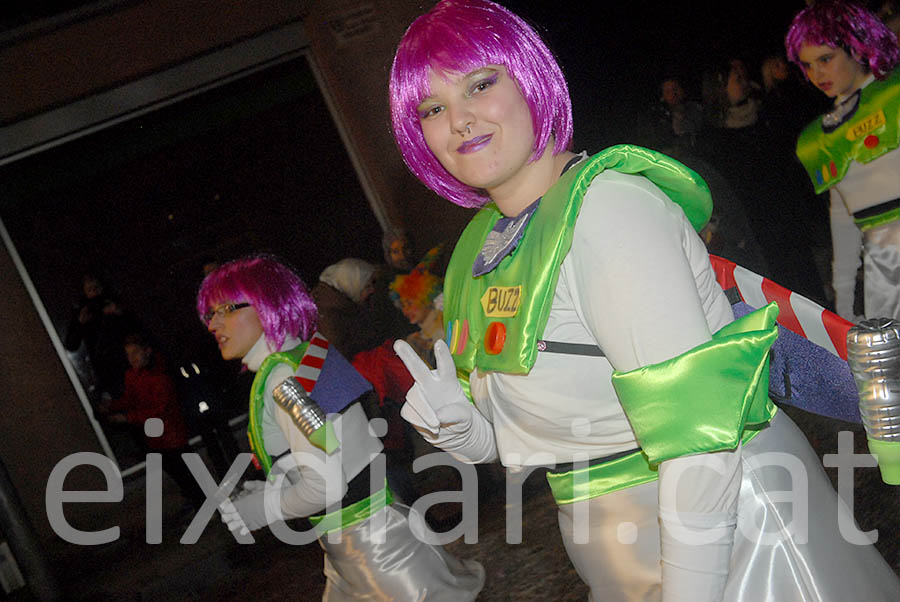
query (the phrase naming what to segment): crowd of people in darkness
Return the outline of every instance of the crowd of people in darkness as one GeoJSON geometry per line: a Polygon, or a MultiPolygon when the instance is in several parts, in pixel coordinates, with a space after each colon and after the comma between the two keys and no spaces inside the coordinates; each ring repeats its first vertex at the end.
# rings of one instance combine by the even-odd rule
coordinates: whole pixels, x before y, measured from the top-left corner
{"type": "MultiPolygon", "coordinates": [[[[864,312],[863,277],[858,251],[834,255],[831,241],[835,233],[828,195],[812,184],[796,153],[797,139],[806,126],[831,108],[835,96],[818,90],[796,56],[789,60],[787,49],[774,47],[757,51],[752,57],[723,55],[712,66],[669,73],[659,81],[658,94],[650,104],[648,125],[637,130],[637,141],[683,161],[700,172],[712,190],[716,206],[710,223],[703,235],[711,253],[726,257],[809,298],[852,321],[872,312],[864,312]]],[[[883,22],[884,31],[897,35],[900,19],[896,1],[879,0],[860,7],[883,22]]],[[[849,237],[837,231],[842,240],[849,237]]]]}
{"type": "Polygon", "coordinates": [[[714,216],[704,235],[711,253],[725,256],[826,306],[833,300],[819,257],[827,235],[826,214],[823,201],[817,198],[793,152],[796,139],[803,127],[826,106],[795,66],[789,65],[783,53],[772,53],[757,64],[742,57],[725,57],[717,64],[703,72],[665,76],[659,84],[659,97],[651,106],[652,123],[640,133],[640,143],[677,158],[698,171],[710,185],[715,201],[714,216]]]}

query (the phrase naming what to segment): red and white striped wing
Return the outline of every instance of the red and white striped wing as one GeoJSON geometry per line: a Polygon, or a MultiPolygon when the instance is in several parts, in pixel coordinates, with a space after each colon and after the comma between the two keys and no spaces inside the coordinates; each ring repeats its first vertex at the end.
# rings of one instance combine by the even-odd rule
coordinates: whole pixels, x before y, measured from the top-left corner
{"type": "Polygon", "coordinates": [[[778,323],[795,333],[826,349],[842,359],[847,360],[846,335],[853,324],[814,302],[774,282],[721,257],[710,255],[711,262],[719,283],[723,290],[735,287],[744,302],[754,308],[760,308],[773,301],[777,302],[779,309],[778,323]]]}
{"type": "Polygon", "coordinates": [[[328,351],[329,344],[327,340],[316,332],[311,340],[295,374],[295,378],[299,381],[308,394],[312,392],[318,379],[328,351]]]}

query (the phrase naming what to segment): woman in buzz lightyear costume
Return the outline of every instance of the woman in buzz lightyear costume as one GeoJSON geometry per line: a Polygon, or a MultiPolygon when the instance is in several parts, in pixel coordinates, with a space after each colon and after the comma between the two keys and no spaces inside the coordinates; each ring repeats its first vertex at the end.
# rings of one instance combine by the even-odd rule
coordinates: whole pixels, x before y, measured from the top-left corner
{"type": "Polygon", "coordinates": [[[371,487],[370,464],[383,447],[371,430],[359,398],[372,388],[316,330],[317,309],[303,282],[292,270],[271,256],[259,255],[228,262],[206,276],[197,295],[197,308],[218,343],[223,359],[240,358],[245,366],[256,374],[251,390],[249,432],[254,453],[269,476],[270,486],[258,480],[245,483],[245,493],[219,507],[230,530],[245,533],[283,519],[309,516],[325,554],[325,601],[447,601],[474,600],[484,582],[484,571],[478,562],[456,559],[441,548],[420,542],[410,531],[406,508],[394,503],[387,487],[371,487]],[[291,376],[329,416],[325,438],[301,431],[288,409],[276,401],[272,391],[291,376]],[[328,534],[340,530],[340,540],[334,541],[328,534]]]}
{"type": "Polygon", "coordinates": [[[851,321],[855,321],[854,292],[862,250],[864,273],[864,313],[867,318],[886,317],[900,319],[900,70],[895,69],[900,57],[896,36],[872,13],[850,1],[818,0],[795,16],[786,38],[787,57],[801,67],[807,79],[835,103],[832,111],[818,118],[803,131],[797,142],[797,154],[809,174],[816,192],[829,191],[833,257],[833,283],[836,312],[851,321]]]}
{"type": "Polygon", "coordinates": [[[408,167],[431,189],[460,206],[481,207],[457,243],[444,283],[446,341],[435,344],[437,369],[430,371],[403,341],[394,346],[416,380],[402,413],[429,441],[469,463],[499,460],[512,471],[555,463],[548,477],[557,504],[560,530],[572,562],[596,601],[895,600],[900,594],[897,578],[871,545],[854,546],[839,535],[838,517],[853,525],[800,430],[767,400],[767,353],[775,335],[775,305],[735,321],[696,231],[707,221],[711,207],[708,190],[697,174],[665,156],[634,146],[613,147],[593,156],[568,151],[572,133],[570,99],[561,70],[537,34],[521,18],[486,0],[445,0],[412,23],[401,40],[392,65],[390,91],[393,132],[408,167]],[[779,492],[792,491],[803,503],[774,505],[779,492]],[[468,384],[456,378],[457,370],[469,373],[468,384]]]}

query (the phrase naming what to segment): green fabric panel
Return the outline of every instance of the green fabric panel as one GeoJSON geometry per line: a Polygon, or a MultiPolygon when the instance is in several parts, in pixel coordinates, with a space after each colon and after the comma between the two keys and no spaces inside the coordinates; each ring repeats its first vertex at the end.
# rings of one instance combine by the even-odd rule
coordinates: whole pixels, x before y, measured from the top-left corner
{"type": "Polygon", "coordinates": [[[651,464],[686,455],[732,449],[736,447],[745,429],[767,423],[773,414],[774,406],[768,398],[768,352],[777,337],[777,304],[772,303],[729,324],[713,335],[711,340],[667,361],[639,368],[626,373],[613,372],[612,382],[641,447],[651,464]]]}
{"type": "Polygon", "coordinates": [[[821,116],[805,128],[798,139],[796,153],[812,182],[817,194],[830,188],[843,179],[852,160],[867,163],[900,146],[900,69],[896,69],[880,81],[874,81],[862,89],[858,108],[853,117],[830,133],[824,133],[821,116]],[[884,112],[885,121],[872,130],[867,124],[880,111],[884,112]],[[866,145],[866,139],[870,134],[878,137],[878,144],[871,148],[866,145]],[[834,173],[830,172],[832,161],[834,165],[834,173]]]}
{"type": "MultiPolygon", "coordinates": [[[[547,479],[555,502],[560,505],[582,501],[658,479],[658,465],[651,465],[642,450],[626,456],[609,462],[572,470],[566,473],[557,474],[547,473],[547,479]]],[[[747,430],[742,437],[742,443],[746,444],[759,434],[760,430],[747,430]]]]}
{"type": "Polygon", "coordinates": [[[900,218],[900,206],[882,213],[869,217],[860,219],[854,218],[854,221],[858,228],[863,232],[896,221],[900,218]]]}
{"type": "Polygon", "coordinates": [[[270,474],[272,463],[271,458],[265,449],[262,430],[262,416],[265,399],[265,387],[266,381],[273,368],[280,363],[286,363],[296,370],[310,342],[305,342],[291,350],[273,353],[266,357],[256,374],[251,387],[248,420],[248,436],[251,449],[258,459],[265,474],[272,478],[270,474]]]}
{"type": "Polygon", "coordinates": [[[457,370],[457,378],[461,386],[462,390],[464,394],[470,402],[474,403],[474,401],[471,392],[470,377],[470,373],[461,370],[457,370]]]}
{"type": "Polygon", "coordinates": [[[309,521],[321,536],[333,531],[345,529],[358,523],[368,518],[382,508],[393,503],[393,494],[385,482],[384,488],[364,499],[347,506],[324,515],[309,516],[309,521]]]}
{"type": "MultiPolygon", "coordinates": [[[[468,338],[465,348],[456,352],[453,357],[458,369],[471,373],[476,365],[483,371],[494,370],[512,373],[526,373],[534,363],[537,351],[534,343],[547,320],[558,276],[558,267],[571,244],[572,228],[577,217],[577,208],[573,206],[566,211],[564,198],[545,195],[527,228],[517,249],[490,273],[478,278],[471,278],[472,267],[486,237],[502,214],[492,203],[477,213],[457,243],[445,277],[444,290],[444,312],[445,328],[455,318],[468,321],[468,338]],[[522,287],[518,310],[513,317],[487,317],[481,305],[482,296],[492,287],[522,287]],[[487,354],[483,340],[491,322],[499,322],[506,327],[506,340],[502,353],[495,355],[487,354]]],[[[575,180],[571,169],[564,177],[566,181],[575,180]]]]}
{"type": "Polygon", "coordinates": [[[559,474],[547,473],[547,479],[556,504],[568,504],[588,499],[658,479],[657,467],[650,465],[645,454],[641,450],[612,461],[559,474]]]}
{"type": "Polygon", "coordinates": [[[467,322],[468,338],[464,349],[456,349],[454,360],[459,369],[470,373],[476,366],[482,371],[495,371],[526,375],[533,365],[537,354],[536,342],[542,335],[548,319],[559,275],[560,265],[570,249],[575,225],[584,195],[594,177],[608,169],[647,177],[679,204],[694,227],[699,230],[710,218],[712,203],[708,187],[699,175],[677,161],[654,151],[633,145],[619,145],[608,148],[566,172],[542,198],[515,251],[489,273],[477,278],[471,277],[472,267],[488,234],[502,215],[494,203],[490,203],[476,214],[459,239],[447,270],[444,288],[444,309],[445,331],[451,334],[454,321],[467,322]],[[518,310],[513,317],[487,317],[480,301],[490,287],[517,287],[522,288],[518,310]],[[491,322],[499,322],[506,327],[506,341],[502,353],[489,355],[484,346],[484,337],[491,322]]]}

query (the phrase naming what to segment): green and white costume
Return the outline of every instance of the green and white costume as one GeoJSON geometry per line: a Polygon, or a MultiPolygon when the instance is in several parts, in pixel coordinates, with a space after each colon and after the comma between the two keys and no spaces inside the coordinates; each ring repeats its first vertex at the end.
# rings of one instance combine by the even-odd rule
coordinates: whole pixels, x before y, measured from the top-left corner
{"type": "Polygon", "coordinates": [[[468,386],[477,409],[492,423],[499,460],[512,471],[538,465],[576,463],[643,450],[588,469],[590,480],[554,484],[562,536],[574,565],[597,601],[660,600],[664,580],[668,599],[749,601],[768,600],[894,600],[900,593],[895,575],[872,547],[851,546],[838,535],[838,500],[804,437],[786,416],[776,415],[765,397],[766,352],[771,342],[775,308],[760,309],[731,333],[733,314],[711,268],[705,247],[695,231],[708,216],[708,190],[698,177],[678,163],[636,146],[611,148],[572,168],[545,194],[515,250],[490,273],[474,278],[471,263],[500,213],[492,204],[483,209],[461,237],[445,280],[445,316],[449,347],[462,370],[472,369],[468,386]],[[791,488],[784,467],[765,465],[770,451],[788,453],[808,475],[810,510],[773,505],[769,493],[791,488]],[[809,521],[809,542],[784,532],[761,546],[757,530],[789,525],[800,511],[809,521]],[[603,357],[536,351],[540,341],[600,346],[603,357]],[[676,537],[679,523],[704,536],[705,545],[686,545],[676,537]],[[505,342],[499,352],[494,321],[505,325],[505,342]],[[684,211],[663,190],[686,205],[684,211]]]}
{"type": "Polygon", "coordinates": [[[836,312],[854,322],[853,305],[857,271],[862,260],[864,268],[864,312],[866,317],[888,317],[900,319],[900,70],[896,69],[880,82],[870,76],[857,95],[836,99],[834,115],[846,114],[835,129],[823,127],[824,115],[806,127],[798,140],[797,153],[818,193],[828,190],[830,194],[830,216],[833,250],[833,282],[836,312]]]}
{"type": "MultiPolygon", "coordinates": [[[[300,357],[289,351],[300,347],[302,341],[288,338],[281,347],[288,352],[273,354],[263,335],[243,359],[244,364],[257,374],[253,389],[263,391],[262,411],[251,419],[267,454],[274,460],[272,473],[286,473],[292,484],[281,489],[281,513],[284,518],[308,517],[317,530],[319,543],[325,552],[324,571],[327,580],[323,602],[367,601],[372,602],[452,602],[474,600],[484,583],[484,570],[478,562],[454,558],[440,547],[422,542],[413,535],[408,520],[409,508],[393,502],[388,488],[369,487],[368,467],[380,454],[383,445],[371,430],[366,414],[357,400],[333,417],[334,430],[341,444],[336,452],[328,454],[310,441],[296,426],[289,415],[274,401],[272,393],[277,385],[295,374],[300,357]],[[345,499],[341,509],[325,508],[343,497],[345,492],[362,487],[367,493],[354,500],[345,499]],[[337,532],[341,537],[335,540],[330,535],[337,532]]],[[[340,354],[330,347],[328,353],[340,354]]],[[[322,378],[329,377],[323,369],[322,378]]]]}

